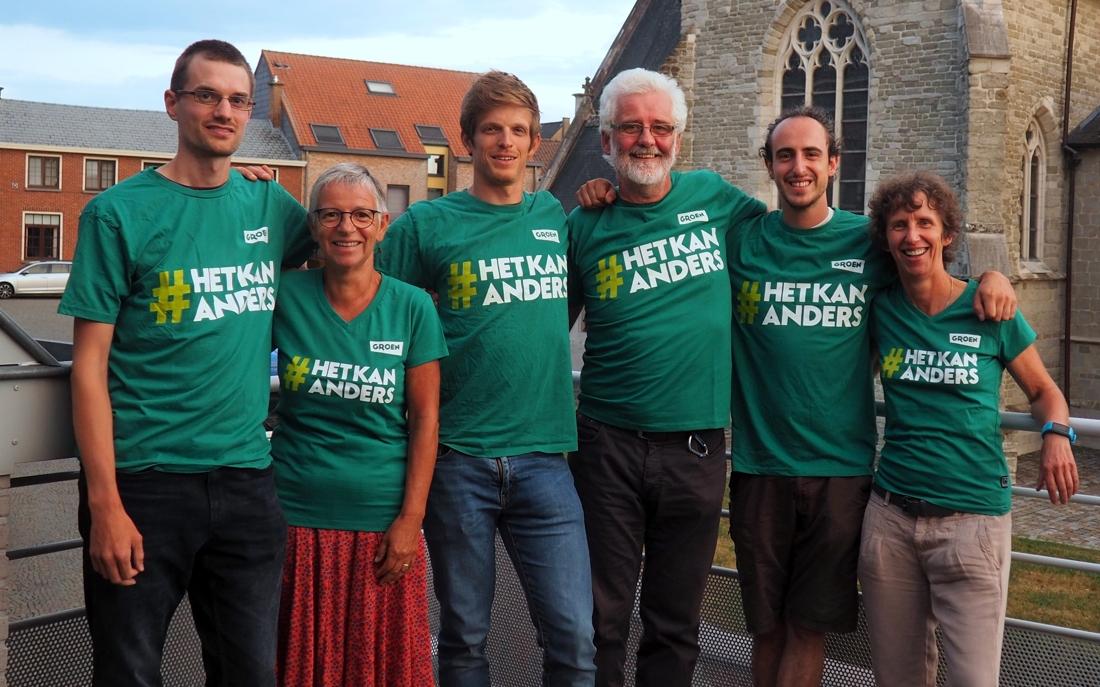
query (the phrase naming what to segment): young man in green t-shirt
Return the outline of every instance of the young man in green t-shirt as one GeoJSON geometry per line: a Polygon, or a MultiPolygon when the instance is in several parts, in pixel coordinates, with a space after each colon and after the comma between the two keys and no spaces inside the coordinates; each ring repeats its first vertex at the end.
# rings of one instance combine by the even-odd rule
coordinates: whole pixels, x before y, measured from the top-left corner
{"type": "Polygon", "coordinates": [[[579,449],[569,458],[583,506],[592,566],[598,686],[622,686],[631,618],[644,547],[645,559],[640,601],[643,631],[637,659],[636,684],[664,687],[688,687],[699,655],[700,609],[717,539],[726,470],[724,427],[728,424],[730,364],[730,286],[725,267],[728,229],[766,208],[710,171],[671,172],[687,116],[684,94],[672,78],[637,68],[618,74],[604,89],[599,108],[603,148],[619,179],[618,198],[602,210],[574,210],[569,219],[570,297],[574,311],[585,308],[587,329],[578,418],[579,449]]]}
{"type": "MultiPolygon", "coordinates": [[[[781,209],[744,223],[731,233],[728,266],[736,303],[733,316],[732,451],[733,472],[730,479],[730,531],[735,544],[747,627],[753,635],[753,675],[757,687],[819,685],[822,677],[825,633],[854,631],[858,613],[856,568],[863,512],[869,496],[876,439],[868,321],[873,297],[896,279],[887,254],[871,245],[865,217],[830,208],[826,192],[839,163],[839,148],[830,119],[818,108],[801,108],[781,115],[769,128],[761,154],[779,193],[781,209]]],[[[1013,317],[1015,295],[1005,276],[989,272],[973,303],[979,317],[999,320],[1013,317]]]]}
{"type": "Polygon", "coordinates": [[[423,526],[433,568],[434,589],[440,604],[439,677],[442,687],[489,686],[490,674],[485,648],[494,597],[495,539],[498,531],[520,578],[544,649],[544,685],[565,687],[591,685],[594,675],[591,588],[583,514],[564,454],[577,448],[567,321],[565,216],[559,202],[546,192],[524,193],[526,162],[539,144],[539,109],[534,94],[514,76],[494,71],[481,76],[470,88],[462,103],[462,139],[472,158],[473,182],[469,189],[415,205],[390,226],[376,263],[382,273],[438,293],[438,309],[450,353],[441,363],[439,450],[423,526]]]}
{"type": "Polygon", "coordinates": [[[262,425],[268,407],[270,333],[281,264],[299,264],[313,251],[301,205],[276,184],[250,184],[230,172],[230,158],[240,144],[252,109],[253,76],[247,61],[233,45],[213,40],[194,43],[177,60],[165,98],[167,113],[178,125],[178,152],[170,162],[132,177],[93,198],[82,213],[72,275],[58,310],[75,317],[72,377],[74,424],[81,460],[79,528],[84,540],[84,591],[93,646],[93,685],[159,685],[161,656],[170,619],[186,592],[200,637],[209,685],[273,685],[278,593],[287,528],[275,491],[269,446],[262,425]]]}

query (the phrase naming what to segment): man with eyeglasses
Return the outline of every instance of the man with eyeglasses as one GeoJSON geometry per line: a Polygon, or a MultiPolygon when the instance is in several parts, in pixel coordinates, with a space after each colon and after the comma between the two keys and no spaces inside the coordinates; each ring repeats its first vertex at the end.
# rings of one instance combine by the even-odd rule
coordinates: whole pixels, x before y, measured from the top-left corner
{"type": "Polygon", "coordinates": [[[93,647],[93,685],[118,687],[160,684],[161,655],[170,619],[186,592],[201,640],[208,685],[273,685],[278,594],[287,528],[274,487],[270,450],[262,425],[268,407],[270,331],[281,265],[299,265],[313,251],[302,206],[276,184],[249,184],[230,171],[230,158],[240,145],[253,105],[253,76],[247,61],[233,45],[209,39],[189,46],[177,60],[165,98],[167,114],[178,123],[178,152],[169,163],[128,179],[93,198],[82,213],[72,274],[59,311],[75,317],[72,379],[74,424],[82,465],[78,522],[84,542],[84,590],[93,647]]]}
{"type": "Polygon", "coordinates": [[[601,210],[575,210],[569,217],[569,258],[571,321],[584,305],[587,333],[578,416],[578,449],[569,460],[583,506],[592,565],[598,686],[622,686],[632,608],[644,549],[645,563],[640,599],[643,633],[638,651],[636,681],[642,686],[683,687],[690,685],[698,654],[700,607],[717,540],[726,469],[724,428],[729,424],[731,291],[727,274],[726,233],[734,225],[766,208],[710,171],[672,172],[687,114],[684,94],[674,80],[652,71],[633,69],[617,75],[604,89],[599,106],[603,151],[619,177],[618,199],[601,210]]]}

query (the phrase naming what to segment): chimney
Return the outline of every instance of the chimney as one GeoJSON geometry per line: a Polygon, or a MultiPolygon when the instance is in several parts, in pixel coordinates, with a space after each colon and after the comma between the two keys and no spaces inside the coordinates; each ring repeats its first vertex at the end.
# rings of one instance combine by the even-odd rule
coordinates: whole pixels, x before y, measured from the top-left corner
{"type": "Polygon", "coordinates": [[[568,132],[570,125],[570,117],[563,117],[561,131],[561,138],[564,139],[564,137],[568,132]]]}
{"type": "Polygon", "coordinates": [[[2,93],[3,87],[0,87],[0,93],[2,93]]]}
{"type": "Polygon", "coordinates": [[[277,129],[281,129],[282,117],[282,94],[285,84],[279,81],[276,74],[268,84],[270,101],[269,110],[270,121],[273,127],[277,129]]]}

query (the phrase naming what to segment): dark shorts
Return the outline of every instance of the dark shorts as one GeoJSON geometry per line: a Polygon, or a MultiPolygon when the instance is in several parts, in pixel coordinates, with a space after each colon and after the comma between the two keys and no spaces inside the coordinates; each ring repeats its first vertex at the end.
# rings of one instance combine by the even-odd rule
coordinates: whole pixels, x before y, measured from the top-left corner
{"type": "Polygon", "coordinates": [[[735,547],[747,628],[751,634],[767,634],[783,619],[811,631],[838,633],[855,631],[858,617],[857,568],[862,521],[870,490],[872,477],[795,477],[760,475],[733,472],[730,479],[730,531],[735,547]]]}

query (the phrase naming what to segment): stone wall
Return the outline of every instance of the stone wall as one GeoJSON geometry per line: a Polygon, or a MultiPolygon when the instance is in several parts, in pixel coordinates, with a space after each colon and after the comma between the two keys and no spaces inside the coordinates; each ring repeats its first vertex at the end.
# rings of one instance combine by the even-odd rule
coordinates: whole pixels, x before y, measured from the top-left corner
{"type": "MultiPolygon", "coordinates": [[[[761,0],[732,2],[719,0],[682,0],[682,35],[695,34],[692,88],[690,164],[692,168],[714,170],[751,195],[764,199],[772,199],[772,185],[756,152],[763,132],[758,123],[763,99],[769,106],[773,100],[771,91],[760,92],[759,81],[765,34],[775,17],[775,2],[761,0]]],[[[684,54],[682,42],[673,55],[684,54]]]]}
{"type": "MultiPolygon", "coordinates": [[[[867,195],[871,193],[879,177],[916,166],[940,172],[962,191],[960,133],[964,126],[965,98],[960,93],[960,60],[959,13],[956,0],[853,2],[848,3],[859,21],[868,43],[871,74],[868,148],[867,195]]],[[[692,165],[715,170],[753,195],[775,202],[774,189],[757,154],[767,126],[777,115],[776,62],[783,37],[797,12],[807,4],[804,0],[764,1],[683,0],[682,13],[685,33],[696,33],[695,55],[692,165]]]]}
{"type": "Polygon", "coordinates": [[[686,128],[681,137],[680,151],[674,169],[684,171],[696,169],[693,159],[693,142],[694,138],[693,117],[695,103],[694,86],[695,62],[695,47],[696,35],[689,30],[681,39],[679,43],[657,71],[675,79],[684,92],[688,110],[686,128]]]}
{"type": "MultiPolygon", "coordinates": [[[[1022,280],[1018,289],[1022,309],[1039,336],[1037,347],[1050,373],[1059,384],[1063,382],[1064,280],[1066,265],[1066,236],[1068,196],[1061,141],[1064,100],[1068,18],[1065,1],[1004,0],[1004,14],[1012,57],[1009,76],[1005,144],[1001,159],[989,161],[1003,165],[1004,181],[999,206],[1014,274],[1022,280]],[[1046,147],[1044,220],[1041,252],[1042,264],[1049,272],[1030,270],[1020,262],[1025,146],[1025,133],[1031,120],[1037,121],[1046,147]]],[[[1070,111],[1071,128],[1090,113],[1100,100],[1100,1],[1086,0],[1079,2],[1070,111]]],[[[1095,346],[1077,345],[1074,376],[1096,374],[1098,357],[1095,346]]],[[[1074,289],[1083,295],[1075,308],[1075,318],[1082,322],[1095,322],[1100,305],[1095,296],[1088,299],[1086,287],[1074,289]]],[[[1082,247],[1091,245],[1084,224],[1076,233],[1084,239],[1075,246],[1080,271],[1100,257],[1100,252],[1081,254],[1082,247]]],[[[1096,176],[1081,170],[1077,184],[1077,194],[1095,193],[1096,176]]],[[[1023,402],[1022,393],[1008,393],[1005,400],[1014,406],[1023,402]]],[[[1099,293],[1100,281],[1093,283],[1093,294],[1099,293]]],[[[1071,381],[1071,397],[1086,400],[1074,391],[1071,381]]],[[[1098,389],[1091,388],[1094,399],[1098,389]]]]}
{"type": "Polygon", "coordinates": [[[1073,335],[1070,397],[1073,407],[1100,411],[1100,149],[1082,151],[1082,161],[1077,170],[1076,182],[1075,223],[1073,245],[1073,308],[1072,331],[1073,335]]]}
{"type": "MultiPolygon", "coordinates": [[[[1074,261],[1073,282],[1073,338],[1078,340],[1072,345],[1071,388],[1071,402],[1074,408],[1089,409],[1091,417],[1100,417],[1100,149],[1082,151],[1082,161],[1077,171],[1075,194],[1077,198],[1073,250],[1074,261]]],[[[1075,127],[1100,104],[1100,0],[1079,0],[1070,112],[1070,128],[1075,127]]]]}
{"type": "Polygon", "coordinates": [[[1057,1],[1007,0],[1003,6],[1012,57],[1008,88],[1008,103],[1004,149],[997,160],[1003,165],[1005,180],[999,200],[1000,222],[1004,227],[1011,259],[1018,274],[1021,249],[1021,222],[1026,146],[1025,132],[1033,119],[1038,122],[1046,150],[1046,176],[1043,232],[1042,261],[1053,273],[1038,278],[1055,279],[1064,274],[1065,202],[1065,189],[1061,148],[1061,134],[1064,98],[1066,34],[1066,3],[1057,1]]]}
{"type": "MultiPolygon", "coordinates": [[[[1061,385],[1062,373],[1063,280],[1025,280],[1015,284],[1020,310],[1037,335],[1035,346],[1048,371],[1055,382],[1061,385]]],[[[1005,374],[1002,389],[1002,401],[1006,410],[1030,413],[1030,405],[1024,393],[1009,375],[1005,374]]],[[[1013,451],[1023,454],[1040,449],[1041,440],[1038,434],[1030,432],[1007,432],[1006,452],[1013,451]]]]}
{"type": "MultiPolygon", "coordinates": [[[[1071,130],[1092,112],[1100,103],[1100,0],[1078,0],[1078,10],[1075,43],[1070,112],[1070,126],[1071,130]]],[[[1068,4],[1063,1],[1061,6],[1068,4]]]]}

